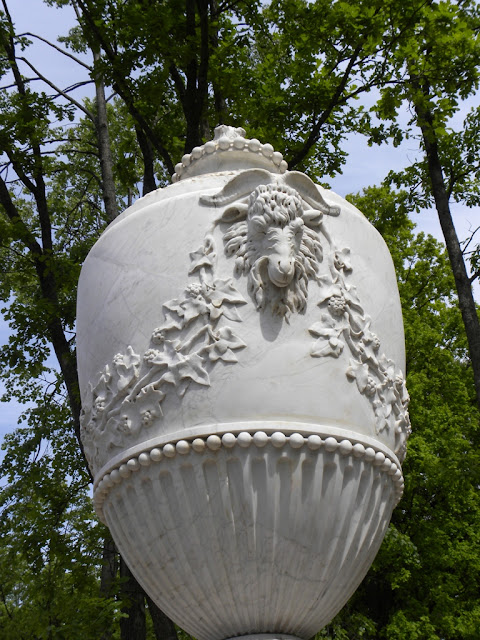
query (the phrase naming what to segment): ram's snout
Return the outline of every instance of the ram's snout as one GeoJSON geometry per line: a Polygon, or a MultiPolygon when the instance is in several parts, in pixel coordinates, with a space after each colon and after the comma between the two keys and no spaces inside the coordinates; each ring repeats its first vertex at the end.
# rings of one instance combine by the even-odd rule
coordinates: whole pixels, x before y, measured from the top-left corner
{"type": "Polygon", "coordinates": [[[298,254],[303,231],[303,221],[298,218],[283,228],[270,228],[268,232],[267,248],[268,262],[268,274],[269,278],[274,285],[278,287],[287,287],[293,280],[295,273],[296,255],[298,254]]]}

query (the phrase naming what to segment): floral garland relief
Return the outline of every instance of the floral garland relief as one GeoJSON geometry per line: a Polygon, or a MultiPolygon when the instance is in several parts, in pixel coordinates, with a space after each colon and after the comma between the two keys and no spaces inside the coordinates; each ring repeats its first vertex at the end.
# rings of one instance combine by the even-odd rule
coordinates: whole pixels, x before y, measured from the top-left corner
{"type": "Polygon", "coordinates": [[[199,282],[189,283],[182,297],[168,301],[163,305],[164,323],[152,331],[150,348],[141,356],[128,346],[125,354],[116,354],[111,364],[105,366],[94,386],[90,382],[81,417],[82,438],[88,458],[97,466],[101,464],[101,449],[122,447],[126,438],[137,435],[141,429],[150,427],[155,420],[163,416],[161,404],[172,387],[181,398],[192,382],[210,387],[209,371],[217,362],[238,363],[236,352],[247,346],[224,321],[241,322],[237,307],[247,303],[232,284],[232,280],[215,278],[216,253],[213,237],[207,233],[203,246],[189,255],[193,263],[188,274],[198,276],[199,282]]]}
{"type": "MultiPolygon", "coordinates": [[[[395,432],[394,450],[401,461],[405,457],[407,439],[411,431],[408,413],[409,398],[401,371],[380,350],[380,340],[370,329],[371,320],[364,312],[354,286],[346,282],[352,271],[349,248],[336,249],[324,224],[324,215],[339,215],[339,209],[326,204],[313,183],[303,174],[292,172],[283,180],[289,184],[268,184],[270,173],[256,170],[244,172],[235,178],[218,194],[200,199],[202,204],[219,206],[236,201],[241,203],[225,210],[213,225],[227,224],[223,237],[226,256],[236,256],[236,272],[249,277],[248,289],[260,313],[267,308],[288,320],[289,314],[303,311],[307,302],[308,279],[315,281],[320,289],[320,319],[308,328],[315,340],[310,351],[312,357],[339,357],[347,346],[351,356],[345,375],[372,404],[377,434],[395,432]],[[280,225],[271,218],[260,230],[257,219],[259,199],[265,212],[276,218],[280,216],[281,242],[287,237],[298,253],[288,276],[288,264],[279,274],[258,252],[258,234],[267,236],[270,248],[274,244],[268,230],[280,225]],[[319,275],[317,265],[327,258],[327,275],[319,275]],[[252,191],[252,178],[261,177],[263,184],[252,191]],[[242,196],[249,194],[249,205],[242,202],[242,196]],[[312,208],[304,209],[301,196],[312,208]],[[323,251],[320,236],[329,248],[323,251]]],[[[219,360],[229,364],[238,362],[236,352],[247,346],[224,321],[241,322],[237,307],[247,302],[233,285],[232,280],[215,278],[216,253],[213,235],[209,230],[201,247],[190,254],[192,264],[188,274],[199,279],[187,286],[182,297],[168,301],[163,305],[164,323],[152,331],[150,348],[140,357],[129,345],[125,354],[117,354],[110,365],[105,366],[94,386],[90,382],[81,419],[82,437],[88,458],[99,466],[101,449],[125,446],[125,439],[137,434],[163,415],[161,405],[168,392],[174,389],[181,398],[192,382],[210,387],[209,372],[219,360]]]]}
{"type": "Polygon", "coordinates": [[[339,250],[334,247],[328,235],[324,232],[331,249],[329,253],[329,274],[316,278],[320,288],[320,299],[318,305],[322,311],[319,320],[309,327],[309,331],[316,339],[309,353],[313,357],[339,357],[347,345],[351,355],[346,373],[348,379],[355,382],[359,392],[367,398],[371,404],[374,411],[376,434],[394,432],[395,439],[394,450],[400,461],[404,459],[406,452],[406,442],[411,432],[408,410],[409,398],[402,372],[396,368],[394,362],[384,354],[380,354],[380,339],[370,330],[371,320],[365,313],[357,296],[355,287],[347,283],[346,278],[353,272],[350,260],[350,250],[346,248],[339,250]]]}

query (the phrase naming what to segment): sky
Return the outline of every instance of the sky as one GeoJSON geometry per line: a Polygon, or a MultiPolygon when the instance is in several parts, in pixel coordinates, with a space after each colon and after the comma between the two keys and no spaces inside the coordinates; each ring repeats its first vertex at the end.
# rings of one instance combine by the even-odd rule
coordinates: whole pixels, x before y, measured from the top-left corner
{"type": "MultiPolygon", "coordinates": [[[[360,191],[367,186],[380,184],[390,170],[399,170],[411,163],[416,158],[417,152],[415,140],[406,141],[396,148],[391,145],[369,147],[364,136],[356,135],[350,137],[345,147],[349,155],[342,174],[330,180],[331,188],[342,196],[360,191]]],[[[58,35],[65,34],[74,23],[74,11],[70,5],[60,9],[49,7],[40,0],[9,0],[8,5],[18,32],[28,32],[37,33],[55,43],[58,35]]],[[[76,63],[63,56],[45,44],[37,41],[34,51],[34,55],[28,54],[37,69],[61,88],[67,87],[78,79],[78,67],[76,63]]],[[[464,238],[469,235],[469,231],[480,224],[479,211],[454,204],[452,208],[459,237],[464,238]]],[[[14,402],[0,404],[0,439],[14,428],[22,408],[14,402]]],[[[436,212],[431,209],[415,216],[414,220],[418,229],[432,235],[443,242],[436,212]]],[[[9,331],[8,326],[0,313],[0,345],[8,341],[9,331]]],[[[463,114],[473,104],[473,100],[461,114],[457,116],[455,124],[460,124],[463,114]]],[[[475,296],[480,299],[478,287],[475,296]]],[[[3,388],[0,382],[0,396],[3,388]]],[[[238,127],[242,123],[234,123],[238,127]]]]}

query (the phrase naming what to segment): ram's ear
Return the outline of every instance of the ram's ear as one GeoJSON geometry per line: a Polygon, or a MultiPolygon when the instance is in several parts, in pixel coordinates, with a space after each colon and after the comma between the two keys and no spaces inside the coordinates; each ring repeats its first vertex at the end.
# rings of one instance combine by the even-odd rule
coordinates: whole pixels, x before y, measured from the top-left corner
{"type": "Polygon", "coordinates": [[[202,205],[219,207],[224,206],[249,194],[255,190],[255,188],[261,184],[268,184],[274,181],[272,174],[266,170],[257,168],[246,170],[242,172],[227,183],[220,192],[210,196],[200,196],[200,202],[202,205]]]}
{"type": "Polygon", "coordinates": [[[322,223],[324,215],[321,211],[313,209],[309,209],[304,211],[302,218],[306,226],[312,229],[318,228],[322,223]]]}
{"type": "Polygon", "coordinates": [[[329,205],[324,199],[315,183],[307,176],[300,172],[292,171],[285,174],[284,181],[285,184],[295,189],[307,203],[315,209],[327,215],[334,216],[338,216],[340,212],[340,207],[329,205]]]}
{"type": "Polygon", "coordinates": [[[245,220],[247,216],[248,210],[248,204],[244,203],[239,203],[227,208],[220,217],[216,221],[217,224],[222,223],[226,223],[230,224],[241,220],[245,220]]]}

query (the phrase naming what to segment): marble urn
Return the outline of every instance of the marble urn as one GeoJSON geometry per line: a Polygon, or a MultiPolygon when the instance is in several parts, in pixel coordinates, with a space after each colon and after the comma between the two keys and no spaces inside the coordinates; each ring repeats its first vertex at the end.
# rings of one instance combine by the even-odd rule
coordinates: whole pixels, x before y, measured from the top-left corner
{"type": "Polygon", "coordinates": [[[405,364],[402,318],[393,265],[383,239],[360,212],[341,197],[314,184],[305,174],[288,171],[280,153],[254,139],[247,140],[243,129],[220,126],[213,139],[182,158],[171,185],[142,197],[107,228],[85,260],[78,287],[77,345],[82,405],[82,443],[94,477],[94,502],[99,518],[108,525],[119,549],[139,582],[165,613],[198,640],[220,640],[240,636],[308,639],[334,617],[358,586],[375,557],[403,488],[401,465],[410,431],[403,371],[405,364]]]}

